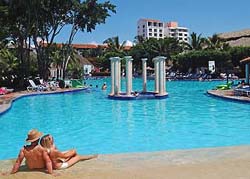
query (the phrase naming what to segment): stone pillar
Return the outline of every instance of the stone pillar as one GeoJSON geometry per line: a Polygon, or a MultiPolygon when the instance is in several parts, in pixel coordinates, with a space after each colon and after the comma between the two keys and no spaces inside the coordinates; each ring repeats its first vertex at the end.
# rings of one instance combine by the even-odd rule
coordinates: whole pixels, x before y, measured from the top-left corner
{"type": "Polygon", "coordinates": [[[165,61],[166,57],[163,61],[163,74],[164,78],[163,85],[164,89],[163,90],[165,95],[166,93],[166,62],[165,61]]]}
{"type": "Polygon", "coordinates": [[[159,58],[158,57],[159,63],[158,61],[159,65],[159,95],[163,95],[163,79],[164,81],[163,76],[163,67],[162,69],[163,65],[163,60],[159,58]]]}
{"type": "Polygon", "coordinates": [[[143,86],[143,90],[141,91],[146,92],[147,92],[147,68],[146,70],[147,66],[147,61],[146,63],[147,59],[148,58],[144,58],[140,60],[142,60],[142,72],[143,86]]]}
{"type": "Polygon", "coordinates": [[[159,65],[159,95],[164,95],[166,94],[165,87],[166,80],[165,77],[165,61],[166,57],[162,56],[157,56],[159,57],[155,57],[158,59],[159,65]]]}
{"type": "Polygon", "coordinates": [[[117,63],[118,63],[118,69],[117,73],[118,81],[118,93],[122,92],[121,91],[121,60],[120,57],[117,63]]]}
{"type": "Polygon", "coordinates": [[[159,62],[157,57],[155,58],[153,58],[154,66],[155,72],[154,70],[155,74],[155,91],[153,92],[158,93],[159,93],[159,62]]]}
{"type": "Polygon", "coordinates": [[[246,79],[246,83],[249,84],[249,63],[248,63],[246,64],[245,65],[245,73],[246,79]]]}
{"type": "Polygon", "coordinates": [[[121,61],[120,57],[112,57],[110,58],[111,62],[111,91],[110,95],[119,95],[120,89],[120,74],[119,76],[120,70],[120,59],[121,61]]]}
{"type": "Polygon", "coordinates": [[[115,84],[115,58],[113,57],[110,58],[111,68],[111,90],[110,95],[114,95],[114,91],[116,90],[114,90],[115,84]]]}
{"type": "Polygon", "coordinates": [[[118,68],[120,68],[120,59],[121,61],[120,57],[115,57],[115,89],[114,93],[115,95],[119,95],[120,91],[120,71],[122,71],[118,68]]]}
{"type": "Polygon", "coordinates": [[[131,56],[125,56],[126,64],[126,95],[131,95],[132,89],[132,60],[133,60],[131,56]]]}

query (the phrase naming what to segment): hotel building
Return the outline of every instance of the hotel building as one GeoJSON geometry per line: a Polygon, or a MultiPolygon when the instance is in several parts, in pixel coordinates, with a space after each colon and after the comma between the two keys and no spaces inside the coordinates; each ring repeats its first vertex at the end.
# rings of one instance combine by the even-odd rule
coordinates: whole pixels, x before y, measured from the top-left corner
{"type": "Polygon", "coordinates": [[[155,38],[159,39],[167,37],[171,37],[175,38],[180,41],[188,42],[189,32],[188,33],[188,28],[184,27],[179,27],[177,22],[170,22],[164,23],[158,20],[148,19],[140,19],[137,23],[137,34],[138,36],[142,36],[144,39],[155,38]]]}

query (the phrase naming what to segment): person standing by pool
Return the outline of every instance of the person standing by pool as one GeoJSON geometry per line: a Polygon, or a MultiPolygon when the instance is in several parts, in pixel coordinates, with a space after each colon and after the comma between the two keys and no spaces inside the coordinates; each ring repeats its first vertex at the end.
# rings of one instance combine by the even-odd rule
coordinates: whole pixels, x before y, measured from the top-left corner
{"type": "Polygon", "coordinates": [[[41,146],[45,148],[47,151],[52,162],[52,165],[53,169],[65,169],[71,166],[80,161],[89,160],[95,158],[97,158],[98,155],[92,155],[84,156],[78,155],[74,149],[68,151],[62,152],[56,149],[55,144],[54,146],[54,141],[53,137],[49,134],[46,135],[42,137],[40,142],[41,146]]]}
{"type": "Polygon", "coordinates": [[[48,172],[48,173],[52,174],[52,163],[47,152],[44,148],[39,145],[39,140],[40,138],[43,134],[37,130],[35,129],[33,129],[28,132],[28,136],[26,140],[26,142],[30,142],[32,144],[24,146],[20,151],[17,159],[12,169],[11,174],[13,174],[17,172],[24,158],[26,159],[26,163],[29,169],[43,169],[47,168],[48,172]]]}

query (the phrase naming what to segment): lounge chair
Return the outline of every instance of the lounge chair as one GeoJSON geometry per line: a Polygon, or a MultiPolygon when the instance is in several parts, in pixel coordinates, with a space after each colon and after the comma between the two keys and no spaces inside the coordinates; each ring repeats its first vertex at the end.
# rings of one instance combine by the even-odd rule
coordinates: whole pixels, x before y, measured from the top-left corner
{"type": "Polygon", "coordinates": [[[240,88],[235,88],[234,90],[234,94],[237,96],[245,96],[250,97],[250,86],[246,85],[247,86],[244,86],[240,88]]]}
{"type": "Polygon", "coordinates": [[[48,82],[49,89],[52,91],[58,90],[56,89],[59,87],[57,82],[55,81],[52,81],[48,82]]]}
{"type": "Polygon", "coordinates": [[[28,80],[30,84],[31,85],[27,87],[27,90],[30,91],[30,90],[35,91],[44,91],[48,90],[48,88],[44,86],[40,85],[36,85],[33,80],[28,80]]]}

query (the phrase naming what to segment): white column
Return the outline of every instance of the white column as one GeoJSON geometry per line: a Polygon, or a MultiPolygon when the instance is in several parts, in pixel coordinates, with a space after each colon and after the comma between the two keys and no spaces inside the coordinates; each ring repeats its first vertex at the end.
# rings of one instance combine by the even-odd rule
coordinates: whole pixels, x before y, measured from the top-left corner
{"type": "Polygon", "coordinates": [[[147,68],[146,70],[147,66],[147,61],[146,63],[147,59],[148,58],[144,58],[140,60],[142,60],[142,72],[143,86],[143,92],[147,92],[147,68]]]}
{"type": "Polygon", "coordinates": [[[154,70],[155,74],[155,93],[159,93],[159,65],[158,58],[153,58],[154,66],[155,72],[154,70]]]}
{"type": "Polygon", "coordinates": [[[133,60],[131,56],[125,56],[126,64],[126,95],[131,95],[132,89],[132,60],[133,60]]]}
{"type": "Polygon", "coordinates": [[[163,91],[165,95],[166,93],[166,65],[165,67],[166,63],[165,61],[166,57],[163,61],[163,74],[164,78],[163,83],[163,91]]]}
{"type": "Polygon", "coordinates": [[[246,83],[249,84],[249,64],[247,64],[249,63],[245,64],[245,73],[246,83]]]}
{"type": "Polygon", "coordinates": [[[117,64],[118,62],[118,69],[117,73],[119,74],[117,74],[118,80],[118,93],[122,92],[121,91],[121,59],[118,57],[119,58],[117,64]]]}
{"type": "Polygon", "coordinates": [[[115,81],[115,86],[114,93],[115,95],[119,95],[120,89],[119,85],[120,85],[119,79],[120,81],[119,75],[120,69],[119,71],[120,64],[119,66],[120,58],[118,57],[114,57],[115,61],[114,63],[116,64],[114,65],[115,69],[114,71],[116,72],[114,74],[115,78],[114,83],[115,81]]]}
{"type": "Polygon", "coordinates": [[[166,57],[162,56],[157,56],[159,57],[155,57],[158,59],[159,63],[159,75],[160,73],[159,77],[160,75],[159,84],[159,94],[162,95],[166,94],[166,90],[165,88],[166,82],[165,75],[166,77],[165,72],[165,61],[166,57]]]}
{"type": "Polygon", "coordinates": [[[159,62],[158,61],[159,65],[159,95],[163,95],[163,79],[164,81],[163,76],[163,60],[160,58],[158,58],[159,62]]]}
{"type": "Polygon", "coordinates": [[[111,65],[111,91],[110,95],[114,95],[114,91],[115,81],[115,62],[114,64],[115,60],[114,57],[111,57],[110,59],[111,63],[110,61],[111,65]]]}

